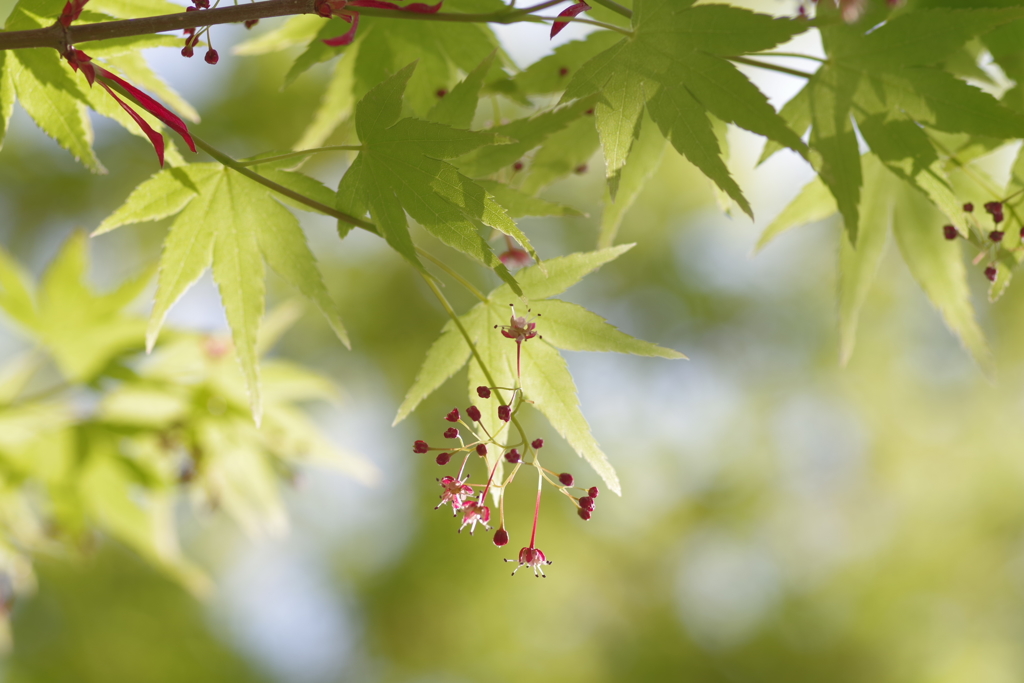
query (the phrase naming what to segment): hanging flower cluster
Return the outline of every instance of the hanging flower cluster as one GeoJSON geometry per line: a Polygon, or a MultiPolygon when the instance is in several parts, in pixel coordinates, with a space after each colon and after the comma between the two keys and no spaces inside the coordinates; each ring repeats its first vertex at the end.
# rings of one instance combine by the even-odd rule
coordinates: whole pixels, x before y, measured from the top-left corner
{"type": "MultiPolygon", "coordinates": [[[[482,422],[483,413],[476,403],[467,407],[464,414],[457,408],[451,409],[444,418],[450,425],[442,434],[443,439],[456,442],[450,445],[431,445],[425,440],[416,440],[413,445],[413,453],[424,454],[436,451],[435,462],[442,467],[457,461],[459,466],[457,474],[445,476],[437,480],[441,488],[440,502],[435,509],[450,505],[454,516],[462,515],[459,532],[468,527],[472,536],[478,525],[490,531],[492,512],[487,503],[489,493],[497,506],[498,528],[493,536],[493,543],[500,548],[507,545],[510,539],[505,520],[505,493],[524,465],[535,468],[538,474],[538,488],[529,544],[521,549],[517,560],[505,559],[517,563],[513,575],[522,567],[529,567],[537,577],[546,577],[541,566],[552,564],[537,546],[536,541],[543,485],[548,483],[573,502],[581,519],[590,520],[600,490],[595,486],[586,489],[575,486],[575,478],[569,472],[557,473],[540,465],[539,453],[545,444],[541,438],[528,439],[516,416],[526,401],[521,388],[521,364],[517,364],[517,387],[478,386],[476,391],[479,398],[487,402],[484,409],[495,411],[500,427],[492,434],[482,422]],[[485,484],[471,484],[467,471],[478,458],[488,474],[485,484]],[[507,475],[496,480],[496,472],[502,460],[512,466],[507,475]],[[518,434],[518,439],[512,435],[512,426],[518,434]],[[503,392],[511,392],[506,402],[503,392]]],[[[535,323],[523,316],[517,316],[513,308],[509,325],[499,326],[501,335],[517,343],[517,359],[520,355],[522,344],[538,336],[535,323]]]]}

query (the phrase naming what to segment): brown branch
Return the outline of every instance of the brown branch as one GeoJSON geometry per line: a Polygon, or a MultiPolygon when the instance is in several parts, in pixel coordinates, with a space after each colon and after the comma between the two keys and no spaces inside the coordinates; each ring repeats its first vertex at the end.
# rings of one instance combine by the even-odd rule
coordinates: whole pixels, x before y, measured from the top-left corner
{"type": "Polygon", "coordinates": [[[293,15],[314,13],[315,0],[265,0],[260,2],[246,3],[227,7],[187,12],[152,17],[77,25],[66,28],[58,23],[46,28],[23,31],[0,32],[0,50],[24,48],[50,47],[63,52],[70,45],[91,41],[164,32],[227,23],[237,23],[259,19],[293,15]]]}
{"type": "MultiPolygon", "coordinates": [[[[68,46],[91,41],[151,34],[228,23],[239,23],[257,19],[315,13],[316,0],[264,0],[234,6],[134,19],[76,25],[66,28],[58,23],[46,28],[23,31],[0,32],[0,50],[47,47],[64,52],[68,46]]],[[[359,12],[367,16],[412,20],[483,23],[512,23],[524,21],[544,21],[531,13],[556,5],[565,0],[544,0],[538,4],[520,9],[509,7],[492,13],[478,14],[444,13],[427,14],[376,8],[358,8],[359,12]]]]}

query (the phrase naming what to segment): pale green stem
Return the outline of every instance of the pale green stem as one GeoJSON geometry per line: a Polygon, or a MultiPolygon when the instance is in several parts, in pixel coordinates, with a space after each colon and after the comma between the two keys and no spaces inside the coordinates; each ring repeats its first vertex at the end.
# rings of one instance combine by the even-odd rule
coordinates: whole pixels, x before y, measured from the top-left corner
{"type": "Polygon", "coordinates": [[[365,147],[358,145],[336,145],[295,151],[274,156],[245,160],[238,160],[239,166],[252,166],[286,159],[295,157],[308,156],[324,152],[335,151],[361,151],[365,147]]]}
{"type": "Polygon", "coordinates": [[[424,258],[437,266],[467,289],[470,293],[480,301],[485,302],[489,299],[471,283],[456,271],[430,253],[416,246],[417,253],[424,258]]]}
{"type": "Polygon", "coordinates": [[[799,77],[806,79],[812,78],[814,74],[776,65],[769,64],[755,60],[740,56],[730,56],[725,59],[738,63],[799,77]]]}
{"type": "Polygon", "coordinates": [[[617,3],[612,0],[595,0],[596,3],[624,17],[632,19],[633,15],[632,10],[617,3]]]}

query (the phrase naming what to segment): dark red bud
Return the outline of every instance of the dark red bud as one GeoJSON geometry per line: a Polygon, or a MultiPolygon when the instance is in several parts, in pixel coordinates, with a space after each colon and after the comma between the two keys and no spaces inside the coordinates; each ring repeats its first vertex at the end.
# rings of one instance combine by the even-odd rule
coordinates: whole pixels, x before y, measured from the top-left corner
{"type": "Polygon", "coordinates": [[[599,495],[599,491],[598,487],[594,486],[588,490],[588,496],[592,498],[597,498],[599,495]]]}
{"type": "Polygon", "coordinates": [[[504,457],[509,463],[514,464],[521,462],[521,454],[516,449],[512,449],[506,453],[504,457]]]}
{"type": "Polygon", "coordinates": [[[968,213],[973,212],[974,208],[974,207],[973,203],[968,202],[963,205],[963,211],[968,213]]]}
{"type": "Polygon", "coordinates": [[[248,20],[244,22],[245,27],[246,29],[250,29],[257,25],[259,21],[259,19],[251,19],[253,20],[248,20]]]}
{"type": "Polygon", "coordinates": [[[513,170],[517,172],[522,170],[524,166],[522,162],[520,161],[516,161],[513,165],[513,170]]]}
{"type": "Polygon", "coordinates": [[[989,266],[985,268],[984,273],[986,278],[990,281],[995,281],[997,274],[997,269],[993,266],[989,266]]]}
{"type": "Polygon", "coordinates": [[[563,66],[559,70],[559,76],[563,77],[569,74],[569,70],[568,68],[563,66]]]}
{"type": "Polygon", "coordinates": [[[217,64],[219,60],[218,52],[214,49],[209,49],[206,53],[204,58],[207,63],[213,65],[217,64]]]}
{"type": "Polygon", "coordinates": [[[999,231],[991,231],[989,234],[989,239],[994,242],[998,242],[1002,241],[1005,232],[999,231]]]}
{"type": "Polygon", "coordinates": [[[183,57],[190,58],[193,56],[194,52],[192,45],[187,45],[181,50],[181,54],[183,57]]]}
{"type": "Polygon", "coordinates": [[[543,439],[538,438],[534,440],[531,444],[531,445],[534,449],[538,449],[542,448],[544,444],[543,439]]]}
{"type": "Polygon", "coordinates": [[[558,477],[563,486],[569,487],[573,486],[574,482],[573,476],[569,473],[561,473],[558,477]]]}
{"type": "Polygon", "coordinates": [[[581,508],[592,512],[595,508],[595,503],[592,497],[584,496],[579,499],[579,504],[581,508]]]}
{"type": "Polygon", "coordinates": [[[436,463],[443,466],[449,463],[451,458],[450,453],[442,452],[436,458],[436,463]]]}
{"type": "Polygon", "coordinates": [[[481,416],[480,410],[476,406],[472,405],[466,409],[466,414],[471,420],[475,422],[480,420],[481,416]]]}
{"type": "Polygon", "coordinates": [[[585,521],[589,521],[592,516],[592,512],[583,508],[579,508],[578,513],[579,517],[585,521]]]}
{"type": "Polygon", "coordinates": [[[481,443],[476,446],[476,451],[478,455],[483,456],[487,455],[487,449],[486,445],[481,443]]]}
{"type": "Polygon", "coordinates": [[[985,204],[984,208],[989,214],[996,213],[1002,213],[1002,203],[997,201],[993,201],[985,204]]]}
{"type": "Polygon", "coordinates": [[[591,108],[585,111],[586,116],[587,115],[594,115],[594,111],[595,112],[594,108],[591,108]]]}
{"type": "Polygon", "coordinates": [[[499,528],[495,533],[493,538],[493,542],[495,546],[501,547],[506,545],[509,541],[509,536],[507,532],[504,528],[499,528]]]}
{"type": "Polygon", "coordinates": [[[413,449],[414,453],[424,453],[428,452],[429,448],[428,444],[422,440],[418,440],[414,442],[414,447],[413,449]]]}
{"type": "Polygon", "coordinates": [[[506,405],[502,405],[498,407],[498,418],[503,421],[508,422],[510,421],[510,407],[506,405]]]}
{"type": "Polygon", "coordinates": [[[456,427],[451,427],[444,432],[444,438],[451,439],[456,439],[459,435],[459,431],[456,427]]]}
{"type": "Polygon", "coordinates": [[[439,99],[444,97],[448,94],[448,90],[441,88],[443,89],[439,89],[436,91],[436,95],[439,99]]]}
{"type": "Polygon", "coordinates": [[[574,169],[574,173],[579,174],[583,174],[587,172],[588,168],[589,167],[585,164],[581,164],[574,169]]]}
{"type": "Polygon", "coordinates": [[[450,422],[458,422],[460,418],[460,413],[457,408],[453,408],[446,416],[446,420],[450,422]]]}
{"type": "Polygon", "coordinates": [[[491,391],[489,387],[483,386],[479,386],[476,390],[479,397],[483,399],[488,399],[491,395],[491,391]]]}
{"type": "Polygon", "coordinates": [[[958,236],[958,232],[953,225],[947,225],[943,227],[943,232],[945,239],[949,240],[953,240],[958,236]]]}

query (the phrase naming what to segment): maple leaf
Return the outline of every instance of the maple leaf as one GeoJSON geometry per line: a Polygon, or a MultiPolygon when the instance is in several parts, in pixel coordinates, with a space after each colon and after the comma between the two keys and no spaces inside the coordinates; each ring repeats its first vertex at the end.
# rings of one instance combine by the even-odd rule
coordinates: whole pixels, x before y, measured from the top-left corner
{"type": "MultiPolygon", "coordinates": [[[[857,242],[858,207],[863,176],[856,129],[886,165],[924,192],[963,233],[968,222],[950,187],[927,129],[954,133],[1011,138],[1024,137],[1024,116],[1000,104],[994,97],[960,80],[940,66],[971,38],[1024,16],[1024,8],[968,10],[924,9],[890,19],[876,29],[871,29],[886,19],[889,9],[878,3],[854,26],[837,21],[821,26],[823,43],[828,60],[779,114],[801,135],[810,128],[811,159],[821,178],[835,198],[852,242],[857,242]]],[[[824,2],[818,10],[826,20],[839,11],[824,2]]],[[[778,149],[769,143],[764,156],[778,149]]]]}
{"type": "MultiPolygon", "coordinates": [[[[599,316],[577,305],[552,298],[575,284],[585,276],[629,250],[633,245],[623,245],[599,251],[573,254],[547,261],[543,271],[537,265],[519,271],[519,281],[534,313],[542,314],[537,329],[541,336],[521,344],[522,388],[531,405],[542,413],[580,456],[586,459],[613,491],[621,492],[617,475],[592,434],[579,406],[576,389],[564,359],[557,349],[576,351],[609,351],[674,359],[686,358],[681,353],[626,335],[599,316]]],[[[498,386],[510,387],[516,384],[517,344],[504,337],[495,327],[508,324],[509,306],[515,299],[509,287],[504,285],[492,291],[486,299],[458,319],[498,386]]],[[[430,349],[413,386],[409,389],[395,419],[396,424],[410,414],[418,404],[469,362],[469,394],[471,401],[476,400],[476,387],[490,384],[457,326],[450,320],[430,349]]],[[[481,417],[491,434],[498,434],[505,425],[490,414],[481,417]]]]}
{"type": "MultiPolygon", "coordinates": [[[[259,423],[262,413],[257,347],[257,338],[265,304],[264,262],[319,307],[340,340],[348,346],[348,337],[324,284],[315,259],[295,216],[276,201],[265,187],[217,163],[204,163],[160,171],[135,189],[123,205],[101,224],[94,234],[102,234],[125,224],[156,220],[178,214],[165,241],[160,262],[156,298],[146,334],[147,348],[153,347],[170,307],[188,290],[211,265],[219,289],[240,366],[244,374],[253,416],[259,423]]],[[[305,185],[316,182],[301,174],[269,170],[265,175],[288,186],[298,180],[305,185]]]]}
{"type": "Polygon", "coordinates": [[[413,62],[369,92],[356,106],[355,123],[362,149],[343,179],[339,195],[351,195],[360,206],[365,205],[381,233],[392,247],[422,270],[409,231],[406,213],[446,244],[474,258],[493,270],[518,294],[520,287],[479,231],[482,225],[490,226],[515,239],[536,259],[537,255],[529,241],[491,194],[444,160],[464,155],[480,147],[497,143],[502,139],[495,132],[461,130],[439,123],[410,118],[400,119],[403,93],[415,66],[413,62]]]}
{"type": "Polygon", "coordinates": [[[707,113],[802,152],[806,146],[769,105],[764,95],[724,57],[768,49],[807,29],[808,23],[771,17],[724,5],[694,5],[688,0],[637,0],[632,21],[634,35],[623,39],[586,62],[574,76],[564,94],[563,101],[600,92],[602,100],[596,105],[597,127],[606,161],[606,173],[613,191],[637,134],[644,109],[675,147],[751,215],[751,207],[727,169],[707,113]]]}

